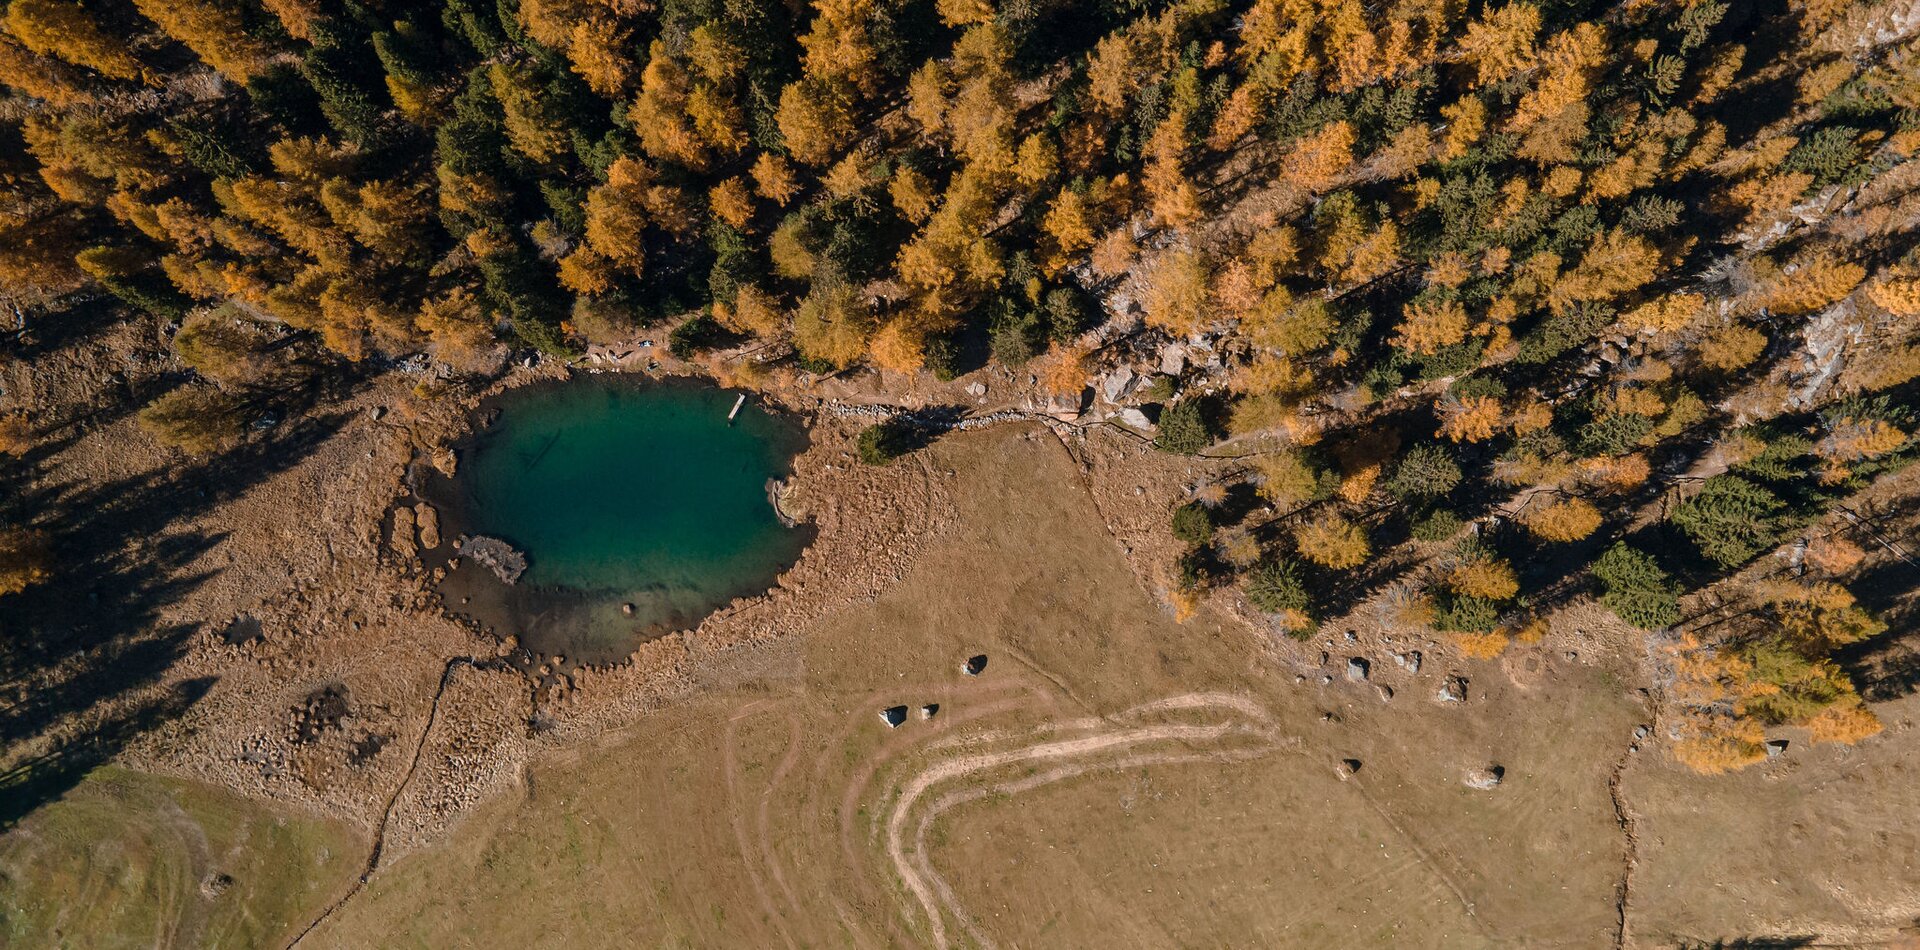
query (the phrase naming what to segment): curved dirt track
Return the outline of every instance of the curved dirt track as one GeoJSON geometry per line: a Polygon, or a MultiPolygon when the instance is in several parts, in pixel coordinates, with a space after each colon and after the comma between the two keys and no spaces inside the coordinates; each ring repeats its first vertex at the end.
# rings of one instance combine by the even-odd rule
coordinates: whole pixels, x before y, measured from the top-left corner
{"type": "Polygon", "coordinates": [[[943,703],[965,697],[964,707],[886,736],[851,762],[838,762],[827,750],[850,747],[862,730],[879,728],[868,719],[887,694],[860,697],[814,741],[790,702],[808,702],[804,697],[763,698],[736,709],[726,726],[721,757],[731,830],[755,904],[784,946],[813,944],[824,924],[847,946],[952,945],[958,928],[972,944],[993,946],[933,862],[927,847],[929,830],[952,810],[989,797],[1010,797],[1089,774],[1180,763],[1231,763],[1290,748],[1298,741],[1281,733],[1263,708],[1244,697],[1215,693],[1182,694],[1142,704],[1108,716],[1089,716],[1040,683],[1006,680],[925,690],[926,697],[943,703]],[[835,883],[807,894],[787,865],[820,858],[833,862],[835,883]],[[760,726],[762,769],[745,765],[748,726],[760,726]],[[877,916],[854,908],[863,897],[898,911],[877,916]]]}
{"type": "Polygon", "coordinates": [[[933,945],[949,946],[948,917],[958,921],[976,943],[991,945],[932,864],[925,850],[926,832],[943,811],[991,795],[1012,795],[1095,771],[1171,762],[1226,761],[1264,754],[1282,746],[1285,741],[1258,706],[1239,697],[1216,694],[1186,694],[1137,706],[1108,719],[1067,724],[1065,729],[1084,733],[1065,738],[1044,738],[1056,730],[1040,727],[1007,747],[936,760],[897,781],[886,824],[886,853],[895,874],[918,906],[907,910],[910,920],[927,925],[933,945]],[[1223,712],[1226,718],[1203,722],[1172,722],[1126,725],[1156,714],[1176,712],[1223,712]],[[1051,771],[993,782],[985,777],[997,770],[1037,763],[1054,764],[1051,771]],[[936,786],[959,785],[921,807],[922,799],[936,786]],[[1130,753],[1116,759],[1101,759],[1105,753],[1130,753]]]}

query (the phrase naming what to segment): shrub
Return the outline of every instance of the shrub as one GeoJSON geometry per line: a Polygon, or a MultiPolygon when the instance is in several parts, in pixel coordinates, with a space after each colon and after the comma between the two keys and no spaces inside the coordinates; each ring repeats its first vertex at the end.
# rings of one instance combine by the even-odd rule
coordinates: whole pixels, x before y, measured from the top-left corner
{"type": "Polygon", "coordinates": [[[1621,541],[1608,549],[1590,568],[1592,574],[1603,586],[1601,602],[1622,620],[1640,629],[1653,629],[1670,626],[1680,618],[1677,587],[1651,556],[1621,541]]]}
{"type": "Polygon", "coordinates": [[[911,450],[908,430],[905,424],[896,419],[887,419],[869,426],[859,433],[856,444],[859,457],[864,463],[872,465],[885,465],[911,450]]]}
{"type": "Polygon", "coordinates": [[[1589,303],[1582,303],[1562,313],[1556,313],[1543,320],[1535,329],[1521,338],[1516,361],[1522,363],[1545,363],[1573,348],[1582,345],[1613,320],[1614,312],[1611,308],[1589,303]]]}
{"type": "Polygon", "coordinates": [[[1490,633],[1497,627],[1501,608],[1497,602],[1485,598],[1458,594],[1451,592],[1443,592],[1434,598],[1433,626],[1440,631],[1471,633],[1490,633]]]}
{"type": "Polygon", "coordinates": [[[1209,552],[1203,547],[1193,547],[1182,553],[1176,561],[1176,569],[1178,584],[1181,590],[1194,591],[1206,586],[1214,579],[1214,564],[1209,552]]]}
{"type": "Polygon", "coordinates": [[[1588,456],[1621,455],[1633,451],[1655,427],[1655,420],[1640,415],[1625,413],[1608,413],[1597,416],[1581,428],[1579,436],[1579,451],[1588,456]]]}
{"type": "Polygon", "coordinates": [[[1859,129],[1836,125],[1817,130],[1799,142],[1777,168],[1784,172],[1804,172],[1814,176],[1816,186],[1824,186],[1844,179],[1859,160],[1860,150],[1855,143],[1860,134],[1859,129]]]}
{"type": "Polygon", "coordinates": [[[952,381],[962,374],[960,345],[951,333],[943,333],[931,336],[925,341],[924,348],[925,367],[932,372],[935,378],[943,382],[952,381]]]}
{"type": "Polygon", "coordinates": [[[1311,598],[1299,575],[1297,565],[1288,558],[1273,558],[1263,562],[1250,571],[1244,583],[1246,596],[1255,607],[1265,612],[1277,614],[1291,612],[1311,616],[1311,598]]]}
{"type": "Polygon", "coordinates": [[[1699,494],[1676,507],[1669,518],[1704,556],[1726,569],[1742,565],[1778,543],[1779,533],[1786,527],[1785,503],[1770,491],[1752,482],[1737,476],[1723,474],[1708,479],[1699,494]]]}
{"type": "Polygon", "coordinates": [[[1501,399],[1508,395],[1508,388],[1496,378],[1484,375],[1469,375],[1456,380],[1449,386],[1448,393],[1455,398],[1462,400],[1485,398],[1501,399]]]}
{"type": "Polygon", "coordinates": [[[989,328],[989,344],[994,359],[1007,366],[1017,368],[1025,365],[1038,354],[1044,330],[1040,313],[1022,308],[1017,302],[1009,299],[1000,301],[989,328]]]}
{"type": "Polygon", "coordinates": [[[1524,518],[1527,527],[1536,537],[1549,542],[1570,542],[1586,538],[1598,528],[1602,521],[1602,516],[1596,507],[1583,499],[1569,498],[1554,503],[1533,507],[1524,518]]]}
{"type": "Polygon", "coordinates": [[[1449,573],[1447,583],[1451,590],[1460,596],[1493,601],[1503,601],[1513,598],[1519,589],[1514,570],[1506,561],[1486,554],[1476,554],[1458,563],[1449,573]]]}
{"type": "Polygon", "coordinates": [[[1440,497],[1452,491],[1461,481],[1463,473],[1448,449],[1438,444],[1423,444],[1415,447],[1401,460],[1385,487],[1390,494],[1402,499],[1426,499],[1440,497]]]}
{"type": "Polygon", "coordinates": [[[208,454],[238,442],[243,434],[242,403],[236,398],[211,387],[186,386],[171,391],[155,400],[139,412],[137,418],[141,427],[163,443],[179,448],[191,454],[208,454]]]}
{"type": "Polygon", "coordinates": [[[1297,526],[1294,530],[1295,540],[1302,555],[1326,567],[1340,569],[1355,567],[1365,562],[1372,552],[1365,530],[1335,513],[1327,512],[1314,520],[1297,526]]]}
{"type": "Polygon", "coordinates": [[[1063,342],[1071,340],[1093,322],[1091,308],[1084,294],[1071,287],[1057,287],[1047,292],[1043,302],[1048,334],[1054,341],[1063,342]]]}
{"type": "Polygon", "coordinates": [[[1198,400],[1189,398],[1171,405],[1163,412],[1159,421],[1160,432],[1153,445],[1163,451],[1180,454],[1196,454],[1214,441],[1215,433],[1198,400]]]}
{"type": "Polygon", "coordinates": [[[1457,534],[1464,525],[1463,519],[1449,509],[1436,509],[1414,524],[1412,534],[1416,540],[1428,542],[1437,542],[1446,540],[1457,534]]]}
{"type": "Polygon", "coordinates": [[[1327,497],[1338,476],[1319,468],[1301,452],[1292,449],[1256,457],[1253,466],[1260,479],[1259,494],[1283,510],[1290,510],[1304,504],[1327,497]]]}
{"type": "Polygon", "coordinates": [[[1206,507],[1197,502],[1190,502],[1175,509],[1172,516],[1172,527],[1175,537],[1190,545],[1200,545],[1210,542],[1215,526],[1212,512],[1206,507]]]}

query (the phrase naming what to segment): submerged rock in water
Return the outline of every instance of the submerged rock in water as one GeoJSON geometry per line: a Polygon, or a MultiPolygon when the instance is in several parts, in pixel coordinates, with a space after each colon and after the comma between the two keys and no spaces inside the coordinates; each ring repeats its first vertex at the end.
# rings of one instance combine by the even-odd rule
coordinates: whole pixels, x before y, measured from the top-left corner
{"type": "Polygon", "coordinates": [[[455,548],[458,553],[493,571],[504,584],[514,585],[528,567],[526,556],[503,540],[494,537],[481,535],[463,535],[455,543],[455,548]]]}

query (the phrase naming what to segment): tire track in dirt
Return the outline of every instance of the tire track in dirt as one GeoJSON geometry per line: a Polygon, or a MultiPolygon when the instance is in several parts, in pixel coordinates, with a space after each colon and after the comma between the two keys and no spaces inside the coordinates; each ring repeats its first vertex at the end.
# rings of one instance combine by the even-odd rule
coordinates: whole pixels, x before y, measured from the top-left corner
{"type": "Polygon", "coordinates": [[[771,816],[774,795],[798,761],[802,740],[802,729],[799,721],[790,711],[785,718],[788,729],[788,747],[761,795],[756,816],[759,842],[762,854],[778,891],[785,899],[789,908],[804,918],[805,911],[796,892],[787,878],[773,842],[771,816]]]}
{"type": "MultiPolygon", "coordinates": [[[[763,877],[763,861],[766,851],[760,839],[765,830],[756,824],[755,834],[749,835],[738,755],[739,723],[756,715],[756,710],[774,701],[762,700],[748,705],[729,719],[723,735],[722,750],[722,768],[725,792],[730,803],[729,812],[738,850],[747,871],[751,888],[763,914],[788,947],[798,946],[787,926],[786,917],[775,903],[763,877]]],[[[796,754],[797,735],[794,735],[781,765],[783,769],[796,754]]],[[[797,732],[797,726],[789,713],[787,718],[790,728],[797,732]]],[[[771,795],[771,787],[764,794],[771,795]]]]}
{"type": "Polygon", "coordinates": [[[1094,772],[1162,765],[1201,762],[1220,764],[1242,761],[1269,754],[1275,750],[1271,747],[1260,746],[1241,750],[1210,752],[1140,754],[1103,762],[1066,766],[1035,775],[943,796],[932,803],[922,814],[915,831],[914,845],[921,871],[934,885],[946,908],[967,930],[976,943],[983,947],[993,947],[993,942],[980,931],[948,883],[932,864],[924,849],[924,841],[933,823],[942,813],[970,802],[1001,794],[1010,796],[1094,772]]]}
{"type": "MultiPolygon", "coordinates": [[[[846,785],[840,797],[838,811],[843,850],[850,867],[861,867],[857,840],[850,831],[856,826],[855,817],[866,789],[884,765],[919,746],[919,740],[911,736],[902,736],[898,740],[884,744],[861,765],[853,780],[846,785]]],[[[1020,684],[1009,683],[978,694],[993,697],[989,701],[950,713],[950,718],[942,726],[949,729],[967,722],[1018,709],[1045,705],[1046,694],[1022,688],[1020,684]]],[[[857,716],[836,738],[836,746],[843,745],[861,718],[857,716]]],[[[871,703],[884,702],[886,694],[875,694],[867,700],[871,703]]],[[[819,768],[824,769],[828,761],[823,757],[819,768]]]]}
{"type": "MultiPolygon", "coordinates": [[[[1094,734],[1043,741],[1023,746],[956,757],[924,767],[904,781],[890,811],[885,828],[887,858],[928,923],[934,946],[949,946],[946,917],[950,912],[978,943],[990,944],[971,922],[951,890],[932,867],[922,843],[934,816],[923,814],[914,826],[909,849],[908,824],[918,803],[933,787],[1004,767],[1047,762],[1073,762],[1106,753],[1162,743],[1200,747],[1186,753],[1159,753],[1219,761],[1245,754],[1246,749],[1207,749],[1235,736],[1265,738],[1268,752],[1280,742],[1264,711],[1243,698],[1219,694],[1187,694],[1140,705],[1092,725],[1094,734]],[[1204,723],[1166,723],[1114,728],[1156,712],[1193,711],[1223,709],[1255,720],[1253,724],[1239,721],[1204,723]]],[[[1082,762],[1053,769],[1059,781],[1100,767],[1082,762]]],[[[959,802],[940,803],[971,792],[955,792],[933,801],[933,815],[959,802]]],[[[1031,777],[998,784],[1024,790],[1031,777]]],[[[909,905],[906,911],[910,919],[919,919],[909,905]]]]}
{"type": "MultiPolygon", "coordinates": [[[[897,915],[854,910],[854,905],[863,897],[879,907],[891,904],[895,898],[880,887],[881,879],[867,875],[871,863],[864,859],[857,818],[864,792],[886,765],[903,755],[926,748],[920,730],[896,732],[854,761],[839,755],[861,730],[873,727],[862,713],[842,716],[838,727],[807,743],[812,762],[798,791],[783,800],[782,808],[791,814],[788,838],[818,842],[819,857],[833,864],[836,852],[842,875],[831,875],[844,885],[805,895],[817,905],[824,899],[841,927],[826,943],[863,947],[912,944],[897,915]],[[882,935],[876,938],[872,930],[882,928],[882,935]]],[[[996,682],[891,687],[835,703],[866,710],[896,703],[904,690],[944,704],[940,714],[932,723],[936,744],[970,741],[964,733],[956,734],[955,727],[1023,708],[1049,708],[1050,698],[1029,684],[1005,678],[996,682]],[[964,697],[962,709],[952,706],[964,697]]],[[[793,900],[801,921],[817,924],[827,919],[817,906],[807,907],[797,893],[793,900]]],[[[821,701],[795,696],[795,702],[821,701]]],[[[771,829],[771,794],[767,827],[771,829]]],[[[814,876],[825,877],[821,868],[814,876]]]]}
{"type": "Polygon", "coordinates": [[[1381,820],[1401,838],[1417,859],[1417,863],[1431,871],[1458,902],[1467,917],[1487,940],[1498,942],[1501,938],[1478,914],[1473,900],[1442,863],[1422,845],[1410,831],[1368,791],[1365,783],[1355,782],[1361,797],[1381,820]]]}

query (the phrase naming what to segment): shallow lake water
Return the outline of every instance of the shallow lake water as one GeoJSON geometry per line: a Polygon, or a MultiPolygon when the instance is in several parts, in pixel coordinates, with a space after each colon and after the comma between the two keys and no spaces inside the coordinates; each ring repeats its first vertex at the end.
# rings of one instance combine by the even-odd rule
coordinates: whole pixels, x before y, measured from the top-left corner
{"type": "Polygon", "coordinates": [[[805,432],[793,418],[764,409],[751,395],[731,423],[727,416],[740,392],[687,381],[639,381],[610,375],[511,390],[481,407],[488,424],[455,448],[458,462],[455,478],[431,477],[421,493],[440,509],[448,545],[463,533],[501,538],[527,557],[527,570],[511,586],[470,558],[462,558],[439,587],[450,610],[539,653],[596,663],[623,657],[642,641],[691,626],[735,598],[767,591],[810,541],[810,529],[785,526],[777,516],[769,494],[769,481],[788,477],[792,458],[806,446],[805,432]]]}

